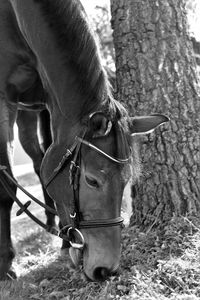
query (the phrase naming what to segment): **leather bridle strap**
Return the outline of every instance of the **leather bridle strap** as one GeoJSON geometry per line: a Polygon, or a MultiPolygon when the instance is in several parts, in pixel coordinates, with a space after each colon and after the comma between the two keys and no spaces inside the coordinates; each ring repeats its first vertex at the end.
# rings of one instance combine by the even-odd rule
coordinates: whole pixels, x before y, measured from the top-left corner
{"type": "MultiPolygon", "coordinates": [[[[18,216],[22,214],[23,212],[29,217],[36,223],[47,231],[49,230],[48,226],[39,219],[32,214],[28,209],[28,208],[32,201],[28,201],[24,204],[18,199],[13,191],[5,179],[0,175],[0,182],[8,194],[17,204],[20,208],[17,212],[16,215],[18,216]]],[[[35,199],[34,201],[38,203],[38,204],[51,212],[56,214],[57,216],[57,212],[52,209],[48,206],[44,204],[40,201],[34,197],[25,190],[14,180],[6,170],[6,166],[4,166],[0,165],[0,171],[2,171],[6,177],[12,181],[15,185],[21,189],[22,188],[22,191],[26,194],[30,196],[32,200],[35,199]]],[[[62,232],[62,230],[57,230],[55,227],[51,229],[50,233],[68,242],[70,247],[70,238],[68,232],[66,233],[62,232]]],[[[72,225],[70,224],[66,227],[68,228],[72,225]]]]}
{"type": "MultiPolygon", "coordinates": [[[[79,138],[76,136],[74,142],[70,148],[66,150],[66,151],[61,160],[53,171],[53,173],[51,175],[44,184],[45,188],[47,188],[47,187],[58,174],[65,163],[72,155],[74,151],[77,147],[77,145],[81,142],[77,139],[79,138]]],[[[85,136],[86,130],[85,128],[81,136],[83,138],[85,136]]]]}
{"type": "MultiPolygon", "coordinates": [[[[73,161],[71,161],[70,172],[70,185],[72,186],[73,192],[73,196],[74,196],[71,202],[71,207],[72,215],[70,212],[71,222],[73,224],[74,228],[83,229],[97,228],[104,227],[109,227],[122,225],[122,224],[124,220],[121,216],[111,219],[107,219],[87,220],[82,220],[81,211],[80,213],[79,204],[79,186],[80,166],[81,162],[80,153],[80,149],[82,144],[85,140],[78,138],[77,139],[79,140],[79,144],[78,144],[74,154],[73,161]]],[[[99,149],[101,154],[105,153],[99,149]]],[[[96,148],[93,144],[92,146],[96,148]]]]}
{"type": "Polygon", "coordinates": [[[0,175],[0,182],[10,197],[17,203],[20,208],[20,212],[19,213],[17,212],[18,217],[21,213],[21,212],[25,212],[29,217],[39,225],[45,229],[47,229],[47,226],[33,215],[30,212],[27,208],[29,206],[29,202],[27,205],[22,204],[20,200],[15,196],[15,194],[10,187],[6,181],[0,175]]]}
{"type": "Polygon", "coordinates": [[[124,220],[120,215],[119,217],[111,219],[102,219],[96,220],[80,221],[79,224],[79,228],[82,229],[96,228],[103,227],[107,227],[118,226],[122,224],[124,220]]]}
{"type": "Polygon", "coordinates": [[[79,206],[79,187],[80,167],[80,153],[81,143],[79,142],[76,148],[73,159],[70,163],[69,175],[70,185],[72,187],[73,193],[73,197],[70,202],[70,208],[69,206],[70,212],[70,216],[72,225],[74,228],[78,227],[79,221],[80,223],[79,206]]]}
{"type": "Polygon", "coordinates": [[[7,167],[5,166],[0,165],[0,170],[9,180],[23,192],[35,202],[53,214],[58,215],[56,210],[45,204],[36,198],[26,190],[13,178],[12,177],[7,171],[7,167]]]}
{"type": "Polygon", "coordinates": [[[107,158],[115,163],[121,164],[125,164],[128,163],[131,157],[131,156],[127,158],[123,159],[115,158],[109,155],[91,143],[83,139],[84,138],[77,137],[78,141],[83,144],[86,145],[95,151],[107,158]]]}
{"type": "Polygon", "coordinates": [[[113,157],[101,150],[91,143],[85,140],[84,138],[87,129],[85,129],[82,134],[81,137],[77,136],[75,138],[74,142],[70,148],[66,150],[66,151],[61,160],[58,164],[56,168],[54,169],[52,174],[47,180],[44,184],[45,188],[47,188],[47,187],[58,174],[65,163],[73,153],[76,148],[79,147],[80,144],[82,144],[86,145],[95,151],[107,158],[115,163],[121,164],[125,164],[129,162],[131,158],[131,154],[130,153],[130,157],[124,159],[116,158],[113,157]]]}

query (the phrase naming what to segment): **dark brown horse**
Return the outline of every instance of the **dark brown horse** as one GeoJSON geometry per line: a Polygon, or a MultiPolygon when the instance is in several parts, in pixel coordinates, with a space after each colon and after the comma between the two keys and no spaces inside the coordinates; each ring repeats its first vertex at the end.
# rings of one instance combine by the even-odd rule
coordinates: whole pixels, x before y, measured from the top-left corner
{"type": "MultiPolygon", "coordinates": [[[[102,66],[96,43],[83,8],[78,0],[0,0],[0,63],[1,67],[0,82],[0,165],[6,165],[12,175],[9,157],[9,145],[12,138],[12,129],[16,114],[18,103],[22,102],[26,105],[41,103],[45,104],[51,115],[52,144],[48,149],[42,162],[41,177],[49,195],[54,199],[57,211],[61,221],[61,236],[68,237],[71,257],[76,264],[79,257],[83,256],[83,268],[86,275],[93,280],[102,280],[117,270],[120,257],[120,249],[121,219],[120,215],[122,195],[125,186],[131,175],[134,182],[139,175],[139,165],[138,156],[132,144],[132,135],[148,132],[168,120],[165,116],[155,115],[148,117],[130,118],[125,110],[118,102],[113,99],[107,77],[102,66]]],[[[0,276],[3,280],[11,270],[11,263],[14,256],[14,252],[10,234],[10,212],[13,201],[0,184],[0,276]]],[[[9,182],[14,192],[16,187],[9,182]]]]}

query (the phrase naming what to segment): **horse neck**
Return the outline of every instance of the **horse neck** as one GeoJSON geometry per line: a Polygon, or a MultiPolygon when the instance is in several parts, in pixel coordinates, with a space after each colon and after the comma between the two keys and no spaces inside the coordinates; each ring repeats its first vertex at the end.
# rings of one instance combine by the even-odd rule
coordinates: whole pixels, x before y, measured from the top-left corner
{"type": "Polygon", "coordinates": [[[74,118],[74,116],[70,116],[68,115],[67,117],[61,113],[60,109],[57,105],[53,105],[53,110],[52,107],[50,103],[49,109],[51,117],[51,128],[53,141],[54,145],[59,145],[60,148],[64,147],[64,148],[68,147],[73,143],[76,136],[79,136],[83,128],[82,124],[78,118],[74,118]]]}
{"type": "Polygon", "coordinates": [[[39,1],[33,0],[19,1],[21,0],[12,0],[12,3],[17,20],[21,31],[29,46],[36,57],[36,66],[44,85],[51,97],[51,103],[49,103],[50,108],[53,119],[56,119],[59,111],[62,116],[62,123],[64,118],[66,123],[73,123],[78,120],[85,103],[84,95],[82,95],[77,80],[77,70],[74,70],[72,65],[67,57],[67,48],[65,59],[63,59],[63,56],[53,34],[42,13],[39,1]]]}

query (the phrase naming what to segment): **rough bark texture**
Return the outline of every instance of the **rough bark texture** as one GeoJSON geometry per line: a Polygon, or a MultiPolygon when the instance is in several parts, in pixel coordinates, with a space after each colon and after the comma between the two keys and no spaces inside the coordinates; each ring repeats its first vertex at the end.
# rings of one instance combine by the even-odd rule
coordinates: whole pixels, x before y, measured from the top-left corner
{"type": "Polygon", "coordinates": [[[133,211],[132,222],[151,226],[164,221],[171,217],[173,213],[180,214],[190,213],[197,214],[200,210],[200,137],[200,102],[198,92],[194,58],[192,54],[192,44],[188,37],[185,10],[183,0],[111,0],[112,24],[114,31],[114,40],[116,56],[117,91],[118,99],[127,104],[132,115],[140,115],[158,113],[164,113],[171,118],[171,122],[147,137],[142,138],[141,159],[143,166],[143,173],[139,184],[136,188],[136,194],[133,198],[133,211]]]}
{"type": "Polygon", "coordinates": [[[200,66],[200,42],[198,41],[193,37],[191,39],[193,47],[194,55],[197,65],[200,66]]]}

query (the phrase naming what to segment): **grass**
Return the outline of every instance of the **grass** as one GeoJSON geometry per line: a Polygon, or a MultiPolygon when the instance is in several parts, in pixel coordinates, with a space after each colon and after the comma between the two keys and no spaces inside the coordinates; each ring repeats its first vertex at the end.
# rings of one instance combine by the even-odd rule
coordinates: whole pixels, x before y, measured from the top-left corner
{"type": "MultiPolygon", "coordinates": [[[[75,269],[72,266],[69,257],[61,258],[59,254],[61,241],[57,238],[44,231],[26,217],[21,217],[18,219],[14,217],[12,232],[13,232],[13,239],[17,254],[13,264],[18,276],[18,280],[12,281],[0,282],[0,299],[5,300],[25,300],[29,299],[36,300],[70,300],[74,299],[81,300],[102,300],[109,299],[132,300],[163,300],[167,299],[172,300],[193,300],[200,299],[200,219],[189,217],[173,217],[169,223],[161,229],[152,228],[145,231],[136,226],[123,229],[121,265],[119,274],[101,283],[88,282],[83,275],[81,268],[75,269]]],[[[37,215],[44,219],[43,212],[33,206],[37,215]]]]}
{"type": "Polygon", "coordinates": [[[37,299],[52,300],[60,299],[65,300],[78,299],[83,300],[102,299],[123,299],[146,300],[157,299],[162,300],[166,299],[191,300],[200,299],[200,233],[199,220],[192,218],[174,217],[164,229],[160,230],[152,230],[146,233],[135,227],[123,229],[121,268],[119,276],[114,276],[102,283],[98,283],[88,282],[84,277],[80,269],[74,269],[71,265],[69,257],[64,259],[59,256],[60,241],[37,227],[36,225],[29,227],[24,236],[15,241],[18,254],[15,260],[14,265],[19,277],[17,281],[2,282],[0,285],[1,289],[0,295],[0,299],[5,300],[37,299]]]}

